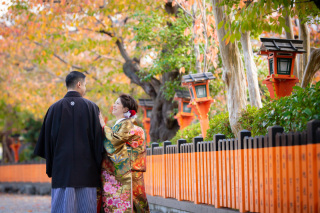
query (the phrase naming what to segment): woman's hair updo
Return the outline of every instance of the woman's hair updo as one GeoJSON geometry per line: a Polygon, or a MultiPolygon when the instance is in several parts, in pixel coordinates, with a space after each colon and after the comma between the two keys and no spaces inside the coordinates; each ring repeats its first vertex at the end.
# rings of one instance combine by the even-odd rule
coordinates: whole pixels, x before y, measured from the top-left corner
{"type": "Polygon", "coordinates": [[[137,114],[138,106],[137,101],[131,96],[128,94],[121,94],[119,97],[121,102],[123,106],[123,107],[127,107],[130,110],[134,110],[137,114]]]}

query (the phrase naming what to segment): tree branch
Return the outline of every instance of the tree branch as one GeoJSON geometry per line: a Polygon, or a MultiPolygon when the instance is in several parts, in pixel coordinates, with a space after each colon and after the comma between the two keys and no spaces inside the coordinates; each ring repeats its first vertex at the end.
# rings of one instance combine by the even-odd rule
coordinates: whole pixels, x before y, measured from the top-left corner
{"type": "Polygon", "coordinates": [[[96,32],[98,32],[104,34],[105,34],[111,37],[115,37],[114,33],[108,32],[110,31],[104,31],[106,30],[102,29],[96,32]]]}
{"type": "Polygon", "coordinates": [[[129,61],[132,60],[126,50],[123,44],[122,38],[120,41],[119,37],[116,42],[116,46],[117,45],[122,56],[125,60],[125,61],[129,61]]]}
{"type": "Polygon", "coordinates": [[[193,19],[194,19],[193,15],[189,12],[176,0],[174,0],[179,7],[180,8],[188,15],[193,19]]]}
{"type": "MultiPolygon", "coordinates": [[[[150,78],[152,79],[148,82],[146,82],[142,81],[140,76],[138,76],[138,72],[140,71],[140,68],[138,60],[132,59],[129,55],[123,44],[123,40],[121,37],[117,37],[116,44],[119,50],[121,55],[125,61],[124,65],[123,66],[123,70],[125,74],[131,81],[131,82],[140,86],[141,86],[148,95],[153,98],[156,98],[158,93],[160,89],[161,83],[158,79],[154,78],[150,78]]],[[[116,37],[115,33],[110,32],[103,29],[102,29],[97,32],[104,34],[105,34],[111,37],[116,37]]]]}

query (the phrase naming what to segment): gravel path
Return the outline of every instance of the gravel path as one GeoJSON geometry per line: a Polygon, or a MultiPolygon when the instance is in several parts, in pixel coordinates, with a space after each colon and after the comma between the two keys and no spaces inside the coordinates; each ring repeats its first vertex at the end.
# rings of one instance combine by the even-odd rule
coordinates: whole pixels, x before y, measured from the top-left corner
{"type": "Polygon", "coordinates": [[[29,212],[36,213],[50,213],[51,205],[51,197],[49,196],[38,196],[26,195],[8,194],[4,194],[0,193],[0,212],[3,213],[31,213],[29,212]]]}

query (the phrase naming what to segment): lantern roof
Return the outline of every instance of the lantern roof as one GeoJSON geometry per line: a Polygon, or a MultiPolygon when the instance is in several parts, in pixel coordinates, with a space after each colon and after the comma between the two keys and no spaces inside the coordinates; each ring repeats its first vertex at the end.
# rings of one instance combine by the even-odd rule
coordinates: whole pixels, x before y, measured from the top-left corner
{"type": "Polygon", "coordinates": [[[196,82],[208,80],[215,79],[215,78],[211,72],[208,72],[204,73],[200,73],[185,75],[182,77],[182,83],[196,82]]]}
{"type": "Polygon", "coordinates": [[[267,52],[281,51],[288,52],[304,53],[306,52],[303,48],[303,41],[301,40],[281,39],[269,38],[260,38],[262,44],[259,51],[258,55],[268,54],[267,52]]]}
{"type": "Polygon", "coordinates": [[[140,106],[149,107],[153,107],[154,105],[154,103],[152,99],[137,99],[139,100],[139,104],[140,106]]]}
{"type": "Polygon", "coordinates": [[[183,98],[190,99],[191,98],[190,93],[188,90],[176,90],[175,96],[178,98],[183,98]]]}

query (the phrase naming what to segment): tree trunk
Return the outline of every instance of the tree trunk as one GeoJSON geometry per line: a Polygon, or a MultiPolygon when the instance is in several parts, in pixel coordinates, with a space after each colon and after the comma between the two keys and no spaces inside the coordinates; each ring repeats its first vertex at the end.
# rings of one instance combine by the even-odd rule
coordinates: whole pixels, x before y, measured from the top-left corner
{"type": "MultiPolygon", "coordinates": [[[[154,104],[152,112],[150,129],[150,133],[151,141],[156,141],[158,140],[163,141],[168,140],[175,136],[176,132],[180,129],[180,127],[177,121],[174,117],[174,109],[178,107],[177,103],[172,101],[174,99],[166,100],[162,90],[160,90],[157,96],[154,100],[154,104]]],[[[172,81],[179,76],[179,72],[171,72],[163,74],[161,82],[172,81]]]]}
{"type": "Polygon", "coordinates": [[[210,60],[207,58],[208,44],[208,38],[207,27],[206,10],[206,0],[203,0],[203,4],[201,9],[200,9],[204,27],[204,31],[203,33],[205,41],[204,47],[203,62],[203,72],[207,72],[208,66],[207,60],[210,60]]]}
{"type": "Polygon", "coordinates": [[[192,21],[193,27],[193,36],[194,42],[193,40],[194,46],[194,48],[196,60],[196,67],[197,73],[201,73],[202,72],[201,70],[200,53],[200,49],[198,41],[198,36],[195,31],[196,31],[195,23],[196,19],[197,6],[197,2],[193,2],[195,3],[192,5],[192,9],[193,23],[192,21]],[[197,44],[196,42],[197,41],[197,44]]]}
{"type": "Polygon", "coordinates": [[[250,104],[258,108],[261,108],[262,106],[259,88],[257,73],[257,68],[254,62],[253,53],[250,37],[250,32],[246,32],[241,34],[241,42],[244,54],[245,63],[247,76],[248,90],[249,90],[250,104]]]}
{"type": "MultiPolygon", "coordinates": [[[[227,31],[222,27],[219,29],[217,29],[217,33],[219,42],[219,46],[222,60],[223,64],[223,79],[226,85],[227,95],[227,102],[229,114],[229,119],[232,130],[235,135],[242,129],[238,121],[241,110],[246,106],[246,84],[244,71],[237,42],[231,43],[226,44],[222,39],[226,35],[227,31]]],[[[226,6],[217,6],[221,4],[221,0],[212,0],[213,6],[213,10],[216,24],[219,24],[222,20],[225,23],[229,23],[230,27],[231,16],[227,15],[226,6]]]]}
{"type": "Polygon", "coordinates": [[[14,162],[14,160],[12,152],[9,146],[10,145],[9,143],[10,139],[9,141],[9,136],[11,132],[12,131],[6,131],[4,134],[2,143],[3,151],[3,162],[14,162]]]}
{"type": "Polygon", "coordinates": [[[307,53],[300,54],[299,57],[299,67],[298,78],[302,81],[303,76],[310,54],[310,33],[308,27],[306,23],[302,23],[302,21],[300,18],[299,23],[299,39],[302,40],[303,40],[303,47],[306,52],[307,53]]]}
{"type": "Polygon", "coordinates": [[[123,70],[126,76],[131,79],[131,83],[134,83],[142,87],[147,94],[154,100],[154,104],[151,117],[150,134],[151,141],[162,141],[169,140],[174,137],[176,133],[180,128],[177,120],[173,118],[173,109],[177,107],[176,103],[172,100],[166,100],[161,89],[165,82],[178,78],[179,72],[174,71],[163,74],[161,81],[152,78],[149,82],[142,82],[137,74],[140,70],[139,61],[135,59],[128,59],[123,66],[123,70]]]}
{"type": "Polygon", "coordinates": [[[309,61],[308,61],[303,77],[302,83],[302,87],[306,88],[305,87],[312,81],[312,79],[317,71],[320,70],[320,47],[319,49],[313,48],[311,48],[310,53],[309,61]]]}
{"type": "MultiPolygon", "coordinates": [[[[292,40],[294,39],[294,35],[293,30],[292,21],[290,16],[286,15],[285,17],[286,25],[288,26],[289,30],[289,31],[288,33],[285,29],[286,37],[288,39],[292,39],[292,40]]],[[[295,61],[293,74],[297,77],[299,78],[298,71],[298,62],[296,59],[295,61]]]]}

